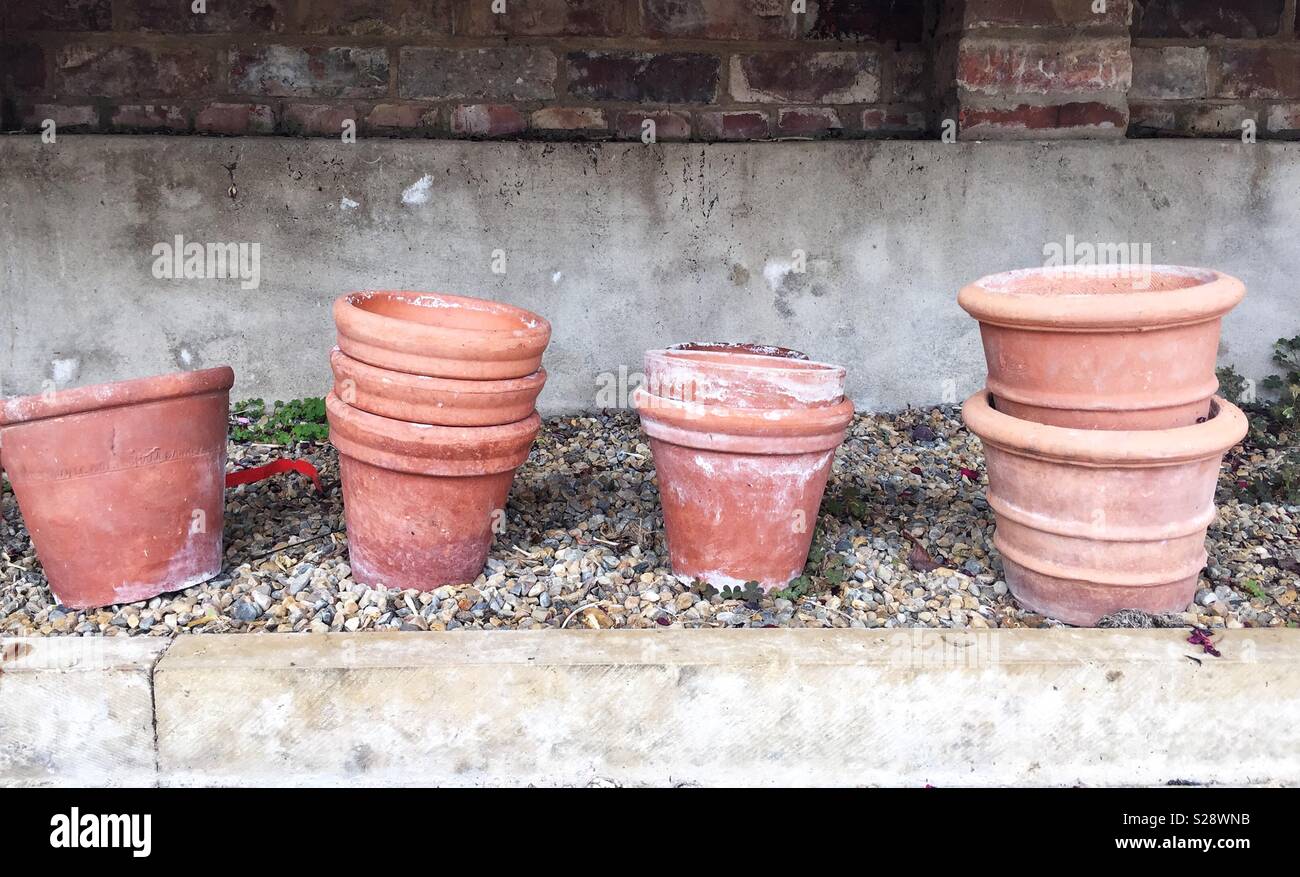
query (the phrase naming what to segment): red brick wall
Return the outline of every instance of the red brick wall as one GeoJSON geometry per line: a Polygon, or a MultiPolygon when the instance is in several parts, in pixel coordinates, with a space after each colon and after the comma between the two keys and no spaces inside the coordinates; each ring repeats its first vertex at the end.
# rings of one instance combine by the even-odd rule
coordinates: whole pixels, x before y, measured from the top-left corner
{"type": "Polygon", "coordinates": [[[206,14],[191,12],[191,0],[4,0],[3,84],[6,126],[31,130],[50,117],[66,130],[338,135],[344,120],[354,119],[361,135],[640,138],[643,118],[654,118],[659,139],[744,139],[790,137],[919,135],[926,129],[929,91],[925,37],[938,0],[808,0],[806,13],[794,14],[791,0],[508,0],[505,15],[494,14],[489,0],[206,0],[206,14]]]}
{"type": "Polygon", "coordinates": [[[661,140],[739,140],[796,137],[936,137],[951,119],[961,139],[1154,136],[1240,136],[1243,119],[1255,119],[1258,137],[1300,137],[1300,51],[1295,0],[810,0],[796,13],[799,0],[507,0],[504,16],[492,13],[493,0],[206,0],[206,13],[192,12],[192,0],[0,0],[0,121],[5,129],[35,130],[47,118],[66,131],[338,135],[350,119],[361,136],[640,138],[647,117],[661,140]]]}
{"type": "Polygon", "coordinates": [[[1146,0],[1137,4],[1133,26],[1133,84],[1130,94],[1132,136],[1242,136],[1242,121],[1253,120],[1258,137],[1300,137],[1300,43],[1295,0],[1237,0],[1233,2],[1210,2],[1206,0],[1146,0]]]}

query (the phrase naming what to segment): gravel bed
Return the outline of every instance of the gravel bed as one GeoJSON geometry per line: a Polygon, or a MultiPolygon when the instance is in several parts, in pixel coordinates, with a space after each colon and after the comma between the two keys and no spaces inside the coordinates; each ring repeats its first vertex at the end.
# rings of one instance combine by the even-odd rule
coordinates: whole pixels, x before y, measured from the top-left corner
{"type": "MultiPolygon", "coordinates": [[[[288,455],[307,458],[320,469],[326,493],[320,497],[306,479],[292,473],[227,491],[225,570],[212,582],[143,602],[75,612],[56,606],[37,561],[11,492],[0,498],[0,635],[150,635],[287,631],[508,629],[513,628],[887,627],[996,628],[1063,626],[1057,621],[1020,609],[1009,595],[992,542],[992,515],[984,499],[985,475],[978,441],[963,428],[954,406],[857,417],[836,459],[806,577],[791,593],[735,599],[679,579],[669,571],[653,464],[634,414],[620,411],[590,416],[550,418],[513,487],[505,532],[498,536],[484,574],[474,582],[425,592],[368,588],[351,580],[335,451],[327,445],[302,445],[291,455],[284,448],[231,443],[231,468],[243,468],[288,455]]],[[[1131,614],[1113,621],[1114,626],[1197,625],[1212,628],[1300,626],[1297,588],[1300,584],[1300,507],[1239,501],[1236,483],[1276,463],[1276,453],[1236,448],[1219,484],[1220,513],[1210,532],[1210,559],[1194,603],[1183,613],[1156,619],[1131,614]]]]}

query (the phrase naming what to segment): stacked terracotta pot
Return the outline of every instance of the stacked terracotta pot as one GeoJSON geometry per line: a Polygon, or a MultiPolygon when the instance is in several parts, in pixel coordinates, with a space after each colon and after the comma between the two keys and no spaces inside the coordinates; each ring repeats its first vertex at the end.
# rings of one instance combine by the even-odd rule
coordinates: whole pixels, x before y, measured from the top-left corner
{"type": "Polygon", "coordinates": [[[988,370],[987,386],[964,403],[963,419],[984,444],[989,477],[988,500],[996,519],[995,545],[1002,556],[1007,583],[1020,604],[1072,624],[1089,625],[1120,609],[1132,608],[1154,613],[1181,611],[1192,601],[1206,557],[1204,536],[1216,513],[1213,500],[1222,455],[1247,433],[1246,416],[1216,393],[1215,365],[1222,317],[1244,297],[1243,283],[1213,270],[1158,265],[1144,270],[1105,266],[1019,270],[985,277],[960,290],[959,304],[979,321],[988,370]]]}
{"type": "Polygon", "coordinates": [[[645,381],[631,399],[649,439],[657,472],[672,571],[720,587],[757,582],[765,589],[785,587],[805,566],[833,456],[853,415],[853,404],[843,396],[845,370],[784,349],[730,344],[697,344],[645,353],[645,381]]]}
{"type": "Polygon", "coordinates": [[[460,296],[413,292],[360,292],[340,297],[333,306],[339,345],[330,355],[336,383],[326,400],[331,442],[338,448],[353,579],[366,584],[422,589],[472,581],[481,573],[516,470],[526,460],[541,423],[534,404],[547,378],[540,361],[550,338],[550,323],[534,313],[500,303],[460,296]]]}

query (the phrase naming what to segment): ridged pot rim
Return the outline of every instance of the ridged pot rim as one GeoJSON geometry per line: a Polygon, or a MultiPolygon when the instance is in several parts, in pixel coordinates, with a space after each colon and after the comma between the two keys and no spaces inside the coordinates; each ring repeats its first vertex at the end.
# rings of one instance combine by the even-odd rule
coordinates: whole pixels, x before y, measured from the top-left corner
{"type": "Polygon", "coordinates": [[[15,397],[0,401],[0,428],[67,416],[231,390],[234,382],[234,371],[228,365],[194,371],[180,371],[122,381],[101,383],[56,391],[52,393],[15,397]]]}
{"type": "Polygon", "coordinates": [[[722,405],[734,403],[741,408],[740,398],[771,396],[797,402],[800,407],[823,407],[836,404],[843,398],[846,368],[832,363],[729,350],[677,350],[670,348],[646,350],[643,359],[647,380],[652,382],[666,374],[676,378],[666,387],[649,386],[649,392],[657,396],[722,405]],[[694,387],[677,387],[678,379],[683,383],[694,382],[694,387]],[[729,393],[729,387],[737,388],[737,392],[729,393]],[[726,399],[729,394],[738,398],[726,399]]]}
{"type": "Polygon", "coordinates": [[[845,399],[836,405],[806,408],[772,409],[741,408],[677,400],[651,394],[642,387],[636,387],[631,400],[647,435],[687,447],[742,453],[773,454],[804,453],[835,448],[841,443],[854,412],[853,401],[845,399]]]}
{"type": "Polygon", "coordinates": [[[778,346],[744,342],[709,341],[711,342],[680,342],[664,349],[673,352],[681,351],[726,352],[742,353],[805,361],[810,357],[804,352],[778,346]]]}
{"type": "Polygon", "coordinates": [[[537,412],[515,423],[490,426],[452,426],[416,424],[366,412],[345,403],[331,390],[325,398],[330,428],[330,440],[341,454],[387,469],[430,475],[470,476],[492,474],[516,469],[527,459],[532,443],[540,431],[541,419],[537,412]]]}
{"type": "Polygon", "coordinates": [[[1038,267],[989,274],[961,288],[957,303],[982,324],[1042,331],[1102,331],[1187,325],[1220,318],[1243,300],[1246,288],[1240,280],[1217,270],[1175,265],[1132,266],[1098,265],[1038,267]],[[1142,275],[1149,275],[1148,288],[1141,288],[1142,275]]]}
{"type": "Polygon", "coordinates": [[[364,380],[380,383],[386,381],[399,387],[410,387],[417,390],[476,395],[496,395],[519,392],[540,391],[547,379],[547,371],[542,367],[525,377],[497,379],[463,379],[438,377],[408,373],[369,364],[348,355],[335,345],[330,352],[330,363],[337,379],[340,370],[351,372],[364,380]]]}
{"type": "Polygon", "coordinates": [[[420,343],[402,337],[402,333],[412,333],[424,337],[444,336],[446,340],[463,341],[471,335],[496,342],[503,342],[511,349],[522,347],[544,349],[550,338],[551,325],[544,317],[531,311],[502,302],[441,292],[425,292],[409,290],[362,290],[341,295],[334,301],[333,314],[337,327],[346,334],[358,331],[370,337],[383,340],[384,345],[419,353],[420,343]],[[457,309],[483,314],[518,324],[498,327],[468,327],[436,322],[425,322],[377,313],[367,309],[362,304],[378,299],[398,302],[411,308],[423,308],[435,313],[441,310],[453,311],[457,309]]]}
{"type": "Polygon", "coordinates": [[[1096,430],[1054,426],[1015,418],[996,410],[989,402],[991,393],[982,389],[967,399],[962,408],[963,423],[981,440],[1011,454],[1079,466],[1122,468],[1140,468],[1175,465],[1218,457],[1246,436],[1248,425],[1245,413],[1222,397],[1213,397],[1210,417],[1201,423],[1168,429],[1148,430],[1096,430]]]}

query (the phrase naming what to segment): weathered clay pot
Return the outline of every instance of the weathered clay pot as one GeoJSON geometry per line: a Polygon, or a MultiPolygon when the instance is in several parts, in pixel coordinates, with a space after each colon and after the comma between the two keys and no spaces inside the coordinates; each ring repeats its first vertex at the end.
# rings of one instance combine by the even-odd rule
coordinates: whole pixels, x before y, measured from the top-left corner
{"type": "Polygon", "coordinates": [[[836,405],[843,399],[845,371],[842,367],[811,361],[753,353],[747,350],[671,349],[647,351],[644,358],[647,391],[654,396],[684,401],[744,408],[797,408],[836,405]]]}
{"type": "Polygon", "coordinates": [[[1180,611],[1192,601],[1206,557],[1204,536],[1216,513],[1213,501],[1222,455],[1247,433],[1247,421],[1240,409],[1217,397],[1212,402],[1210,419],[1196,425],[1155,431],[1105,431],[1062,428],[1013,418],[991,407],[986,391],[970,396],[963,406],[963,421],[983,442],[989,478],[988,501],[996,517],[994,544],[1002,555],[1007,584],[1025,607],[1076,625],[1092,625],[1101,617],[1126,607],[1156,613],[1180,611]]]}
{"type": "Polygon", "coordinates": [[[987,389],[994,394],[1003,413],[1022,419],[1066,427],[1093,429],[1162,429],[1191,425],[1208,415],[1210,400],[1218,386],[1215,370],[1221,318],[1245,296],[1241,281],[1212,270],[1170,266],[1152,266],[1144,289],[1143,278],[1113,266],[1026,269],[987,276],[961,289],[958,303],[979,321],[988,370],[987,389]]]}
{"type": "Polygon", "coordinates": [[[133,602],[202,582],[218,574],[222,568],[223,498],[229,392],[235,376],[229,366],[65,390],[45,395],[7,399],[0,407],[0,440],[3,462],[52,592],[63,605],[77,609],[133,602]]]}
{"type": "Polygon", "coordinates": [[[334,348],[330,360],[335,380],[334,393],[343,401],[366,412],[413,423],[454,426],[488,426],[512,423],[526,418],[534,412],[536,400],[547,379],[544,368],[523,378],[499,380],[460,380],[409,374],[371,366],[354,359],[334,348]]]}
{"type": "Polygon", "coordinates": [[[457,427],[414,424],[374,415],[348,405],[331,392],[326,399],[331,441],[338,450],[352,577],[362,584],[425,590],[473,581],[483,570],[493,537],[493,524],[501,519],[515,471],[526,459],[541,422],[536,413],[512,424],[486,427],[457,427]]]}
{"type": "Polygon", "coordinates": [[[494,380],[527,377],[538,370],[551,333],[550,323],[537,314],[502,303],[448,294],[400,291],[356,292],[336,299],[333,309],[340,349],[350,357],[371,365],[405,373],[457,379],[494,380]]]}
{"type": "MultiPolygon", "coordinates": [[[[739,586],[754,580],[767,589],[784,587],[802,572],[810,547],[819,507],[836,450],[854,413],[851,401],[842,398],[843,369],[823,364],[768,358],[764,364],[749,361],[764,358],[743,354],[720,354],[744,359],[754,382],[747,387],[739,377],[730,385],[738,398],[751,401],[773,391],[787,399],[792,395],[772,371],[803,372],[811,368],[824,370],[840,382],[840,400],[831,404],[805,404],[801,407],[761,408],[705,404],[655,396],[640,386],[631,400],[649,438],[658,478],[670,559],[675,573],[700,579],[716,587],[739,586]]],[[[707,359],[699,364],[701,382],[707,382],[716,363],[707,359]]]]}

